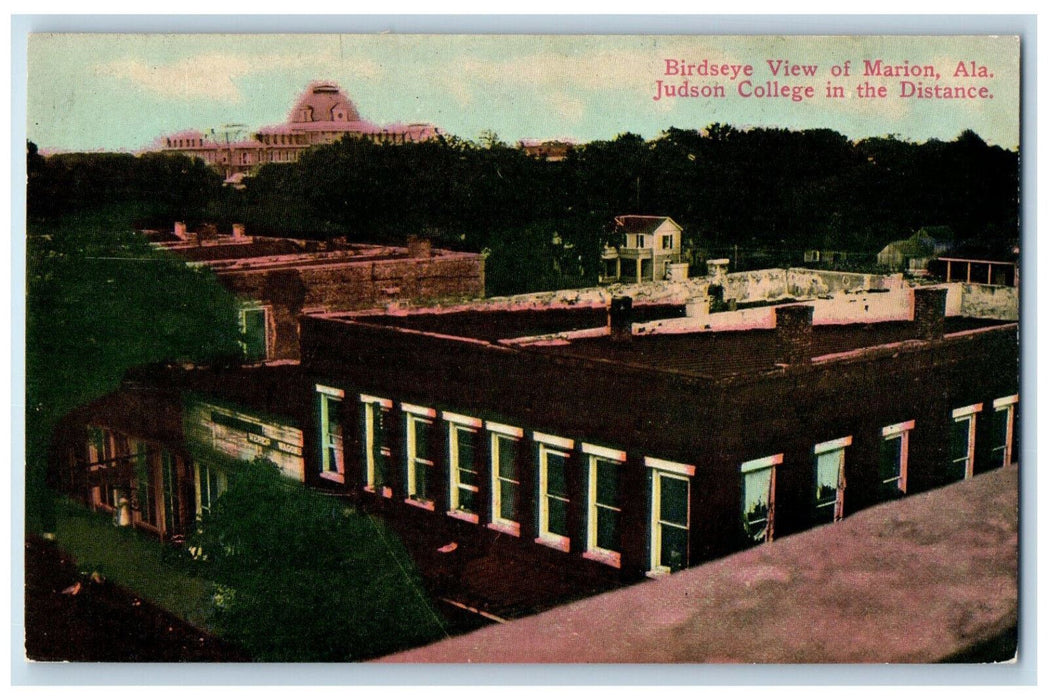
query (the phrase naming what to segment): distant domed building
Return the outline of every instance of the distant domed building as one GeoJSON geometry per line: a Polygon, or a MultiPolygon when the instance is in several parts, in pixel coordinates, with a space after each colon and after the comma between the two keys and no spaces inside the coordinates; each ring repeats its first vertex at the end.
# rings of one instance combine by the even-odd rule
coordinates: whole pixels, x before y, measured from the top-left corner
{"type": "Polygon", "coordinates": [[[228,182],[236,184],[249,172],[266,163],[284,163],[297,161],[301,152],[309,147],[334,142],[346,136],[365,139],[381,144],[399,144],[419,142],[438,138],[442,133],[436,126],[426,123],[394,124],[381,126],[362,120],[355,106],[335,82],[313,81],[297,101],[284,124],[263,127],[249,137],[242,125],[230,125],[207,131],[183,131],[160,138],[160,150],[198,157],[224,174],[228,182]]]}

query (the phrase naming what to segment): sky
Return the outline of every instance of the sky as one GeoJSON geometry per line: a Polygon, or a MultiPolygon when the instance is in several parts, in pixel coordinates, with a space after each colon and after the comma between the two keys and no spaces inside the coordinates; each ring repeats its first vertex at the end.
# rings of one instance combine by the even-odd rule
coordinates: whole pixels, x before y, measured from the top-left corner
{"type": "Polygon", "coordinates": [[[830,128],[854,139],[892,134],[912,141],[950,140],[970,128],[990,143],[1014,150],[1019,144],[1019,41],[1016,37],[882,36],[641,36],[333,34],[35,34],[30,37],[28,57],[27,136],[44,150],[136,150],[149,147],[159,135],[185,129],[209,129],[236,122],[252,129],[285,121],[292,106],[311,80],[337,81],[366,120],[379,124],[428,122],[462,138],[475,139],[488,129],[510,144],[525,138],[590,141],[632,132],[651,139],[667,128],[700,129],[716,121],[741,127],[830,128]],[[864,75],[864,60],[888,65],[931,65],[940,78],[864,75]],[[960,87],[984,95],[973,99],[920,99],[902,95],[920,83],[927,89],[960,87]],[[666,86],[679,87],[687,80],[687,88],[714,93],[714,97],[669,97],[666,86]],[[758,96],[811,86],[814,97],[758,96]],[[885,88],[885,97],[860,97],[859,85],[885,88]],[[772,73],[776,61],[790,62],[800,74],[772,73]],[[673,68],[687,63],[708,74],[685,76],[673,68]],[[713,66],[729,66],[727,75],[708,75],[713,66]],[[827,82],[841,88],[836,97],[826,98],[827,82]],[[970,75],[955,75],[960,63],[970,75]]]}

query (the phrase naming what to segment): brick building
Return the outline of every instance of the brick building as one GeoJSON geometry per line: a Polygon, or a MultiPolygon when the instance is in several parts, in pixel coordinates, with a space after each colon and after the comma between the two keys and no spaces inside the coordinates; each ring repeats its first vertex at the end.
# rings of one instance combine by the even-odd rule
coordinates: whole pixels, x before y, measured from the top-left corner
{"type": "MultiPolygon", "coordinates": [[[[855,322],[812,310],[817,304],[790,304],[769,308],[774,325],[724,331],[672,304],[634,306],[627,297],[605,306],[522,308],[490,302],[439,310],[313,314],[301,317],[301,365],[187,372],[163,380],[183,393],[180,438],[198,510],[222,489],[221,458],[277,455],[290,477],[345,496],[397,528],[436,593],[488,615],[512,618],[565,600],[693,565],[847,516],[877,503],[950,483],[1014,462],[1017,454],[1018,372],[1017,323],[946,314],[946,289],[898,290],[908,302],[906,317],[855,322]]],[[[74,472],[94,469],[86,432],[62,447],[74,472]]],[[[80,496],[104,510],[114,506],[81,489],[80,496]]]]}
{"type": "Polygon", "coordinates": [[[234,224],[232,235],[206,237],[186,231],[184,224],[176,223],[173,237],[157,245],[186,260],[190,265],[207,266],[242,302],[239,322],[245,337],[245,354],[252,360],[282,360],[298,358],[298,318],[299,314],[366,309],[401,303],[432,303],[438,301],[471,299],[484,296],[484,257],[479,254],[435,249],[424,239],[410,238],[405,247],[246,236],[242,225],[234,224]]]}

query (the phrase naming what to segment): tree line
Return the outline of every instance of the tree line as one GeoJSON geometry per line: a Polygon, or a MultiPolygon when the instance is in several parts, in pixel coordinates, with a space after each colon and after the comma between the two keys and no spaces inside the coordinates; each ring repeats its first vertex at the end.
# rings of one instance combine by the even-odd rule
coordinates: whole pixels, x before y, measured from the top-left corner
{"type": "Polygon", "coordinates": [[[742,129],[714,123],[701,131],[671,128],[650,141],[629,132],[610,140],[577,145],[562,161],[537,160],[489,135],[479,143],[456,138],[393,146],[352,139],[310,149],[296,163],[264,165],[237,190],[221,186],[221,178],[198,160],[168,155],[73,154],[30,159],[29,214],[47,215],[120,199],[139,201],[149,216],[228,223],[244,222],[253,233],[318,238],[344,236],[353,241],[402,242],[408,234],[425,234],[444,247],[488,252],[491,294],[596,282],[601,245],[611,240],[611,218],[623,213],[669,215],[685,228],[685,242],[700,249],[733,246],[786,250],[825,249],[870,253],[925,226],[950,227],[957,239],[1003,244],[1018,238],[1019,153],[988,144],[969,130],[950,141],[913,142],[890,135],[853,142],[833,130],[742,129]]]}

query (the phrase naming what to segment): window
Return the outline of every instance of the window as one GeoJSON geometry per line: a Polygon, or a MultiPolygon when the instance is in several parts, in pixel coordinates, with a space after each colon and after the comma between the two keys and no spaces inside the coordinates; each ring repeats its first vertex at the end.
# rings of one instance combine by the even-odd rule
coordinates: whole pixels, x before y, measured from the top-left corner
{"type": "Polygon", "coordinates": [[[141,521],[153,526],[157,526],[156,506],[153,494],[153,481],[150,474],[151,468],[147,443],[135,442],[135,499],[141,521]]]}
{"type": "Polygon", "coordinates": [[[673,234],[669,235],[665,235],[661,237],[661,245],[662,249],[666,250],[671,249],[675,246],[673,245],[674,239],[673,234]]]}
{"type": "Polygon", "coordinates": [[[242,337],[240,344],[245,358],[252,360],[259,360],[264,359],[268,356],[267,333],[267,313],[264,307],[248,307],[240,309],[239,316],[239,326],[242,337]]]}
{"type": "Polygon", "coordinates": [[[101,505],[110,508],[114,508],[115,498],[112,486],[106,472],[111,468],[113,459],[113,452],[112,433],[107,429],[95,427],[88,427],[89,436],[88,447],[90,466],[90,470],[97,473],[99,477],[98,484],[94,492],[95,505],[101,505]]]}
{"type": "Polygon", "coordinates": [[[389,400],[365,395],[361,395],[360,399],[363,407],[363,445],[365,470],[365,489],[389,497],[393,496],[390,485],[390,449],[388,441],[389,414],[393,403],[389,400]]]}
{"type": "Polygon", "coordinates": [[[445,412],[441,415],[448,423],[449,450],[450,506],[449,514],[478,524],[480,507],[479,496],[480,475],[477,464],[477,456],[479,433],[482,421],[462,415],[445,412]]]}
{"type": "Polygon", "coordinates": [[[520,532],[520,483],[518,471],[518,456],[523,432],[520,428],[489,422],[485,425],[490,432],[491,440],[492,508],[492,521],[489,527],[518,536],[520,532]]]}
{"type": "Polygon", "coordinates": [[[170,534],[178,531],[181,527],[182,521],[178,488],[177,462],[174,456],[166,450],[162,450],[161,455],[162,479],[162,491],[164,514],[164,521],[166,533],[170,534]]]}
{"type": "Polygon", "coordinates": [[[225,473],[205,463],[197,462],[195,466],[195,481],[197,496],[196,502],[198,518],[209,512],[214,503],[218,498],[228,487],[227,477],[225,473]]]}
{"type": "Polygon", "coordinates": [[[953,423],[951,427],[950,448],[950,480],[960,480],[970,478],[974,472],[976,416],[982,409],[982,404],[980,403],[957,409],[952,412],[953,423]]]}
{"type": "Polygon", "coordinates": [[[775,488],[776,466],[783,462],[783,453],[743,463],[740,469],[742,477],[742,523],[747,536],[754,542],[772,541],[774,533],[775,488]]]}
{"type": "Polygon", "coordinates": [[[815,473],[814,496],[815,517],[816,523],[833,522],[843,518],[845,479],[845,448],[852,444],[852,437],[848,436],[816,445],[814,449],[815,459],[815,473]]]}
{"type": "Polygon", "coordinates": [[[991,455],[991,463],[993,467],[1007,466],[1013,463],[1014,421],[1015,407],[1018,401],[1018,395],[996,399],[993,403],[994,411],[992,422],[993,429],[991,455]]]}
{"type": "Polygon", "coordinates": [[[343,429],[341,419],[341,407],[344,396],[343,390],[320,385],[316,385],[319,408],[320,442],[321,456],[321,477],[340,482],[344,481],[343,429]]]}
{"type": "Polygon", "coordinates": [[[626,458],[625,452],[583,443],[582,452],[588,456],[588,483],[587,544],[585,556],[618,567],[621,563],[621,499],[619,486],[621,470],[626,458]]]}
{"type": "Polygon", "coordinates": [[[567,552],[570,545],[568,525],[568,507],[570,500],[567,485],[567,472],[569,455],[574,445],[572,440],[535,432],[534,439],[538,442],[539,476],[539,536],[536,541],[567,552]]]}
{"type": "Polygon", "coordinates": [[[906,493],[907,489],[907,473],[909,442],[909,434],[916,423],[912,420],[906,422],[890,425],[882,429],[882,439],[880,447],[879,476],[882,498],[888,499],[897,497],[906,493]]]}
{"type": "Polygon", "coordinates": [[[402,408],[405,413],[406,431],[406,455],[408,503],[433,510],[432,484],[434,465],[432,453],[432,431],[436,410],[402,403],[402,408]]]}
{"type": "Polygon", "coordinates": [[[690,477],[694,476],[695,469],[693,465],[682,464],[646,457],[645,464],[651,471],[650,571],[651,576],[666,574],[685,568],[689,561],[690,501],[690,477]]]}

